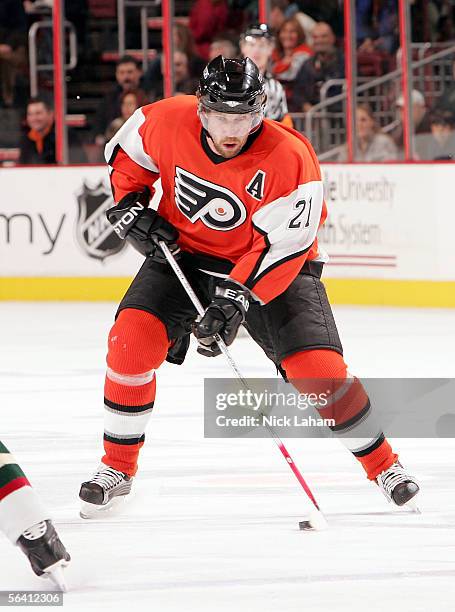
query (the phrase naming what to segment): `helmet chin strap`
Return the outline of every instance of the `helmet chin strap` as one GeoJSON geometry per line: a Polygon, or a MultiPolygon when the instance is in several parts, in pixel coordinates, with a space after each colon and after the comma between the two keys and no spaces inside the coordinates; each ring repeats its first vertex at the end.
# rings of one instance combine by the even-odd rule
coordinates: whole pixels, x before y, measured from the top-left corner
{"type": "Polygon", "coordinates": [[[264,117],[262,112],[262,116],[261,119],[257,125],[250,130],[249,135],[251,135],[255,133],[255,132],[259,130],[262,125],[264,117]]]}
{"type": "Polygon", "coordinates": [[[212,137],[210,133],[208,131],[203,125],[202,127],[203,131],[207,138],[211,138],[209,139],[213,141],[211,142],[214,142],[212,137]]]}

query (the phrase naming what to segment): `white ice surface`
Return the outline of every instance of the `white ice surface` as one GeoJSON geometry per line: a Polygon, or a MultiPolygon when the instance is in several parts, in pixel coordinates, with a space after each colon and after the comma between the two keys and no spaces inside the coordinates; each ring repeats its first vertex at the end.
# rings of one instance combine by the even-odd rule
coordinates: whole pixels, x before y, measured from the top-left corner
{"type": "MultiPolygon", "coordinates": [[[[455,440],[394,440],[404,464],[419,477],[423,489],[419,496],[420,516],[392,510],[343,446],[332,440],[288,440],[284,441],[313,488],[331,525],[325,533],[298,532],[298,523],[307,511],[305,496],[271,440],[204,440],[202,405],[203,376],[231,376],[223,357],[211,360],[198,356],[193,348],[183,367],[165,365],[159,373],[156,409],[149,426],[132,498],[119,512],[102,520],[83,521],[78,515],[77,495],[80,482],[92,473],[101,455],[102,399],[106,337],[115,308],[113,304],[4,304],[0,304],[0,374],[1,438],[14,452],[37,490],[53,512],[54,520],[73,560],[66,573],[71,592],[65,595],[64,610],[153,610],[157,612],[191,612],[395,611],[424,612],[455,610],[455,440]]],[[[454,343],[455,311],[354,308],[335,308],[350,370],[360,376],[455,377],[454,343]]],[[[33,575],[21,553],[0,536],[0,589],[40,589],[48,585],[33,575]]],[[[238,338],[231,351],[247,376],[274,376],[274,370],[256,346],[247,338],[238,338]]]]}

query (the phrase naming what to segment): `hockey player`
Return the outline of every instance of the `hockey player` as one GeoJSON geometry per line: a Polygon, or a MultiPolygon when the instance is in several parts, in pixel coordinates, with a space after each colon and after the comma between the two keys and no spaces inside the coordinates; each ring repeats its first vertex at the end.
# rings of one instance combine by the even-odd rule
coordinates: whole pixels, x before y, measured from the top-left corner
{"type": "Polygon", "coordinates": [[[62,569],[69,563],[70,557],[61,541],[50,519],[49,514],[32,488],[24,473],[6,447],[0,441],[0,528],[14,545],[18,545],[27,557],[35,574],[39,576],[48,576],[62,590],[66,590],[62,569]]]}
{"type": "Polygon", "coordinates": [[[178,364],[184,361],[192,328],[199,342],[198,353],[214,357],[220,353],[213,334],[219,333],[230,346],[242,322],[265,353],[288,379],[334,379],[342,382],[324,416],[337,415],[335,432],[360,463],[371,481],[376,482],[389,501],[402,506],[420,490],[412,477],[406,473],[381,430],[366,434],[363,426],[371,411],[368,398],[359,381],[348,375],[335,322],[321,279],[324,258],[318,247],[316,232],[327,216],[318,161],[310,143],[298,132],[262,117],[265,105],[264,82],[256,66],[249,58],[239,60],[216,57],[204,70],[197,96],[182,96],[166,99],[137,110],[105,148],[116,205],[106,213],[116,232],[147,257],[120,304],[115,323],[109,335],[105,387],[105,411],[104,454],[101,465],[91,479],[81,484],[82,515],[110,506],[115,498],[130,493],[145,430],[155,402],[156,372],[164,360],[178,364]],[[196,311],[163,254],[157,242],[164,240],[179,258],[180,264],[206,308],[204,316],[195,324],[196,311]],[[157,212],[148,207],[156,179],[161,178],[163,194],[157,212]]]}
{"type": "Polygon", "coordinates": [[[248,27],[244,33],[240,36],[240,49],[243,56],[251,58],[258,68],[264,80],[264,85],[266,97],[266,103],[264,111],[264,117],[282,122],[285,125],[292,127],[292,120],[289,116],[285,92],[280,82],[274,78],[268,69],[270,60],[274,47],[274,36],[267,24],[256,24],[248,27]]]}

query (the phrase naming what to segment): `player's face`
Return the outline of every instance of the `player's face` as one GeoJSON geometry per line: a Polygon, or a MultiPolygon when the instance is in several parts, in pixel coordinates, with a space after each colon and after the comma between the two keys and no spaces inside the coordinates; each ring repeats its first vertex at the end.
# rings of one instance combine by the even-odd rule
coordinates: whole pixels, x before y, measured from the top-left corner
{"type": "Polygon", "coordinates": [[[255,120],[257,117],[257,113],[240,114],[226,113],[221,113],[209,110],[202,110],[201,117],[204,126],[210,136],[213,146],[218,154],[226,158],[231,158],[238,154],[244,145],[251,131],[255,126],[255,120]]]}

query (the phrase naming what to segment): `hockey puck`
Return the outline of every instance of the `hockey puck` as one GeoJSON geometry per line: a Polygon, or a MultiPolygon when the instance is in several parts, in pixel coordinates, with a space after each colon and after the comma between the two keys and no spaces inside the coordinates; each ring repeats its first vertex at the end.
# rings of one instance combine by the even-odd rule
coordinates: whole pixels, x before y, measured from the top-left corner
{"type": "Polygon", "coordinates": [[[304,531],[313,530],[318,531],[326,529],[328,527],[327,522],[324,516],[320,510],[315,509],[309,514],[308,518],[299,522],[299,529],[304,531]]]}
{"type": "Polygon", "coordinates": [[[314,529],[309,520],[299,521],[299,529],[302,530],[310,530],[314,529]]]}

